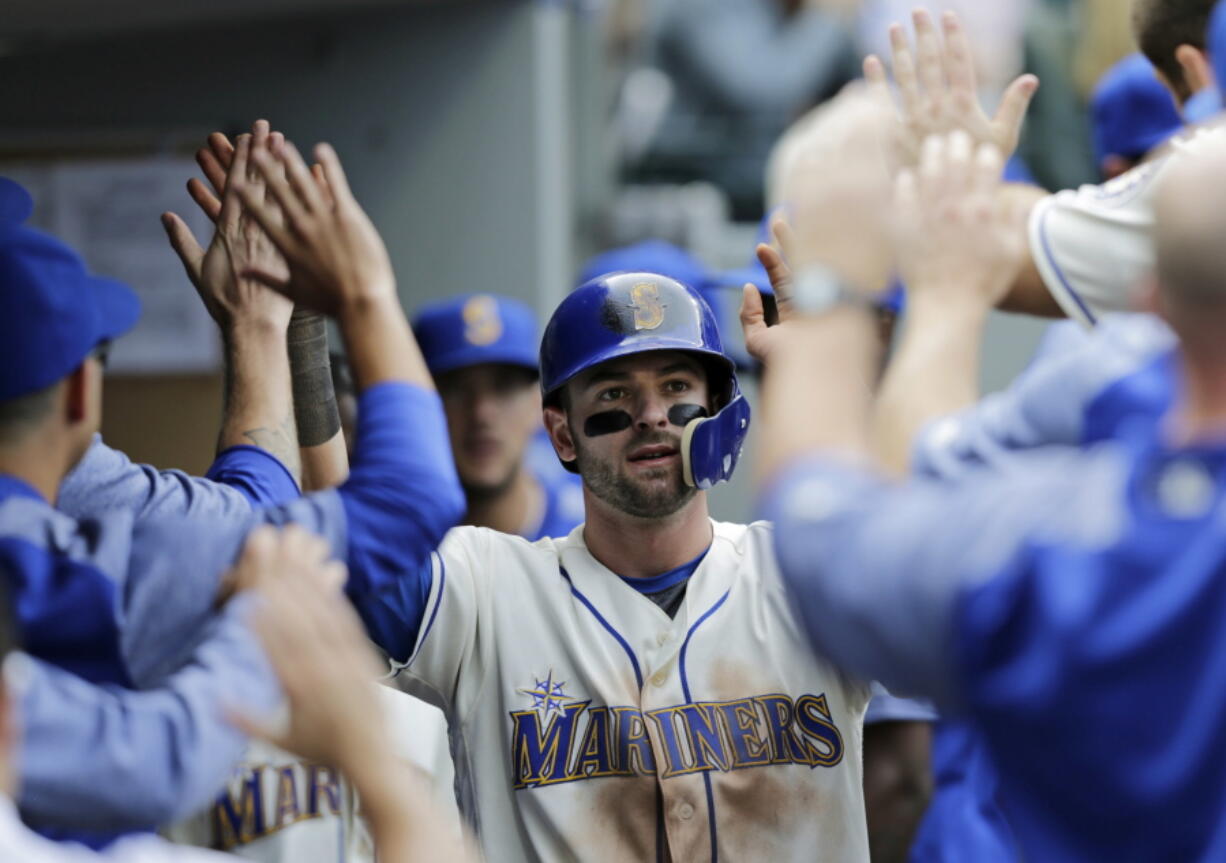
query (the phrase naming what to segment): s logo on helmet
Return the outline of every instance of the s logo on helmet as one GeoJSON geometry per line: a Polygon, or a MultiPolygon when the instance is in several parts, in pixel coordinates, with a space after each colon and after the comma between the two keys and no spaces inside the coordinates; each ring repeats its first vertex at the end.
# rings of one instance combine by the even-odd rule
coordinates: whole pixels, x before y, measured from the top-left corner
{"type": "Polygon", "coordinates": [[[480,295],[473,297],[466,302],[462,310],[462,315],[465,325],[464,338],[472,345],[485,346],[493,343],[499,339],[503,331],[503,325],[499,315],[497,302],[492,296],[480,295]]]}
{"type": "Polygon", "coordinates": [[[634,311],[634,326],[636,331],[643,330],[653,330],[659,327],[664,321],[664,305],[660,298],[658,285],[650,282],[642,282],[634,285],[631,289],[631,306],[634,311]]]}

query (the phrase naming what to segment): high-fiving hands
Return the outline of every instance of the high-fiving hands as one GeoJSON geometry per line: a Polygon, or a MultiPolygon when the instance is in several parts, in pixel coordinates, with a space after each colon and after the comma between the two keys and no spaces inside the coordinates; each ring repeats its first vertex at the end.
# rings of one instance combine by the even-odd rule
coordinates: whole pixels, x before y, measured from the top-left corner
{"type": "Polygon", "coordinates": [[[288,272],[257,266],[248,267],[243,274],[271,287],[303,305],[332,316],[348,303],[364,301],[384,301],[395,297],[395,281],[387,250],[375,227],[353,197],[337,155],[329,144],[319,144],[315,150],[321,171],[313,174],[292,143],[286,142],[275,151],[259,150],[252,157],[263,184],[242,176],[237,184],[231,181],[246,210],[263,227],[286,260],[288,272]]]}
{"type": "MultiPolygon", "coordinates": [[[[902,25],[894,24],[890,31],[894,78],[897,85],[899,100],[891,133],[893,155],[899,168],[919,165],[923,142],[931,136],[960,130],[966,133],[975,145],[991,144],[1008,160],[1016,149],[1024,116],[1040,81],[1034,75],[1024,74],[1014,80],[1006,90],[994,116],[988,116],[979,103],[978,85],[972,52],[962,25],[955,13],[947,12],[941,18],[942,39],[927,9],[918,9],[912,14],[916,37],[914,50],[902,25]]],[[[880,57],[870,56],[864,62],[864,72],[877,100],[894,111],[894,99],[889,86],[889,78],[880,57]]]]}
{"type": "Polygon", "coordinates": [[[933,136],[924,141],[918,169],[904,169],[897,178],[894,203],[895,241],[899,271],[913,302],[925,302],[934,297],[944,306],[966,300],[986,310],[996,306],[1007,291],[1026,248],[1022,226],[1027,211],[1015,201],[997,195],[1003,168],[1002,152],[991,144],[974,145],[969,135],[959,130],[945,136],[933,136]]]}
{"type": "Polygon", "coordinates": [[[263,198],[263,178],[254,168],[252,157],[267,150],[273,140],[267,121],[259,120],[254,124],[252,133],[240,137],[223,165],[210,151],[224,151],[225,137],[218,134],[210,137],[209,158],[197,157],[220,196],[220,200],[212,196],[199,180],[189,181],[189,192],[215,224],[215,231],[207,250],[202,248],[182,218],[172,212],[163,214],[163,223],[171,243],[210,314],[225,332],[238,325],[267,326],[271,331],[284,332],[292,312],[292,303],[246,274],[252,269],[288,275],[284,260],[263,229],[250,215],[237,194],[240,178],[253,189],[252,194],[263,198]]]}

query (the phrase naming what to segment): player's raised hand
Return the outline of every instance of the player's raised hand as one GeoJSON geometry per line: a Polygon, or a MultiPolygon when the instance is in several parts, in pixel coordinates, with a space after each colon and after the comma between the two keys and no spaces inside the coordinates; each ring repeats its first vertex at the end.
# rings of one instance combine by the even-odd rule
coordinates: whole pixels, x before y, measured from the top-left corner
{"type": "Polygon", "coordinates": [[[925,302],[934,297],[941,305],[968,299],[986,310],[995,306],[1007,291],[1026,249],[1023,230],[1025,209],[997,195],[1003,167],[1002,153],[990,143],[976,146],[965,132],[957,131],[945,136],[932,136],[924,142],[919,169],[903,169],[896,182],[895,201],[896,247],[900,272],[913,302],[925,302]]]}
{"type": "MultiPolygon", "coordinates": [[[[163,224],[174,248],[210,314],[224,330],[243,325],[265,326],[282,333],[288,325],[293,304],[244,273],[253,268],[287,277],[289,269],[264,230],[243,207],[237,191],[240,176],[252,189],[252,194],[263,198],[263,178],[251,164],[251,155],[268,150],[271,136],[267,121],[258,120],[251,135],[242,135],[227,160],[224,179],[217,178],[222,160],[215,158],[205,170],[213,183],[222,182],[222,197],[216,211],[214,235],[207,250],[202,249],[183,220],[174,213],[163,214],[163,224]]],[[[208,215],[214,208],[201,195],[202,185],[198,180],[188,185],[193,197],[208,215]]],[[[279,219],[274,212],[269,218],[279,219]]]]}
{"type": "MultiPolygon", "coordinates": [[[[213,132],[207,137],[206,144],[196,152],[196,161],[208,181],[208,185],[194,177],[189,180],[187,186],[189,193],[210,220],[216,222],[220,215],[227,177],[235,147],[222,132],[213,132]]],[[[311,166],[311,172],[326,199],[331,202],[331,193],[323,173],[322,166],[317,163],[311,166]]],[[[271,130],[267,138],[268,149],[275,153],[280,151],[285,141],[283,133],[271,130]]]]}
{"type": "MultiPolygon", "coordinates": [[[[995,115],[989,116],[980,105],[972,50],[964,29],[956,14],[947,11],[941,18],[942,39],[928,10],[916,9],[912,15],[916,35],[914,48],[901,24],[894,23],[890,29],[894,80],[897,85],[898,104],[891,136],[898,168],[918,165],[923,141],[930,136],[960,129],[969,135],[974,145],[991,144],[1008,160],[1016,148],[1024,116],[1040,81],[1032,74],[1021,75],[1006,89],[995,115]]],[[[894,101],[885,67],[880,58],[870,55],[864,62],[864,73],[878,101],[894,110],[894,101]]]]}
{"type": "Polygon", "coordinates": [[[325,143],[315,148],[323,181],[308,168],[292,143],[286,142],[277,153],[259,152],[253,161],[268,187],[268,199],[263,198],[257,185],[243,181],[237,189],[246,209],[260,222],[288,262],[288,279],[283,273],[252,266],[244,272],[292,298],[295,302],[333,316],[348,303],[371,299],[386,300],[395,296],[394,277],[386,248],[373,224],[355,200],[335,151],[325,143]]]}

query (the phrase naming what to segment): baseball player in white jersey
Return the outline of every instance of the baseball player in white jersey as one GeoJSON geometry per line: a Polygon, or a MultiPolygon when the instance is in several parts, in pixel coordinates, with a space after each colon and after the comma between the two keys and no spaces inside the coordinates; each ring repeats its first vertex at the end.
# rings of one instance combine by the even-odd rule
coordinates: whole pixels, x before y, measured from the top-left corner
{"type": "Polygon", "coordinates": [[[557,310],[543,339],[541,371],[551,437],[564,463],[584,476],[588,521],[565,538],[529,541],[484,529],[453,529],[418,582],[359,605],[374,639],[387,650],[404,688],[444,707],[452,730],[460,802],[492,860],[573,859],[741,859],[755,853],[776,860],[809,860],[819,846],[825,860],[863,860],[868,856],[861,774],[861,722],[870,689],[844,676],[806,649],[781,590],[766,523],[744,526],[711,522],[702,490],[731,473],[748,425],[748,410],[720,344],[711,311],[693,289],[651,274],[618,274],[580,286],[557,310]]]}
{"type": "MultiPolygon", "coordinates": [[[[352,785],[335,769],[306,760],[264,741],[253,740],[240,764],[211,807],[164,832],[167,838],[179,843],[221,850],[257,863],[345,863],[376,860],[369,831],[361,816],[361,805],[352,785]]],[[[388,739],[400,748],[388,756],[402,761],[433,788],[438,815],[452,822],[451,834],[459,837],[460,830],[452,795],[453,771],[447,749],[445,724],[437,720],[437,709],[397,691],[377,686],[377,702],[384,710],[392,736],[388,739]]]]}

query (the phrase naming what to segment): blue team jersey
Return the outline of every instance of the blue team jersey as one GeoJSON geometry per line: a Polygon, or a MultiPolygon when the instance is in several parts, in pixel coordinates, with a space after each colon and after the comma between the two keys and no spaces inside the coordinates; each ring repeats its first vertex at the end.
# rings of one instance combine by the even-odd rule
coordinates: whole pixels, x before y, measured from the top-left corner
{"type": "MultiPolygon", "coordinates": [[[[924,475],[954,480],[983,465],[1007,471],[1020,453],[1046,445],[1088,445],[1152,426],[1166,412],[1175,396],[1175,337],[1161,321],[1144,315],[1120,315],[1107,318],[1092,332],[1071,321],[1052,324],[1029,368],[1005,391],[990,396],[964,412],[931,425],[920,437],[915,449],[916,470],[924,475]]],[[[911,863],[1020,860],[1015,838],[1000,807],[999,785],[986,745],[968,720],[940,723],[934,733],[933,762],[935,781],[933,798],[909,855],[911,863]]]]}
{"type": "Polygon", "coordinates": [[[999,770],[1001,798],[1023,855],[1030,860],[1226,860],[1226,778],[1219,767],[1226,762],[1226,626],[1226,444],[1169,449],[1153,423],[1134,427],[1123,437],[1082,450],[1052,447],[1018,456],[1015,471],[975,470],[954,483],[917,479],[898,486],[838,462],[820,460],[799,464],[766,496],[766,515],[774,518],[780,565],[814,644],[849,672],[934,697],[947,715],[965,715],[974,722],[999,770]]]}
{"type": "Polygon", "coordinates": [[[70,824],[78,837],[101,843],[119,831],[178,820],[210,801],[246,742],[216,708],[227,700],[259,711],[273,707],[279,695],[276,681],[242,620],[242,602],[232,602],[220,617],[214,612],[220,579],[255,524],[295,522],[323,536],[348,566],[347,594],[355,599],[377,592],[429,566],[429,554],[463,512],[463,499],[449,449],[441,403],[434,392],[391,382],[367,389],[360,397],[358,443],[350,478],[339,488],[301,497],[285,469],[265,453],[238,447],[211,472],[233,486],[138,466],[96,441],[80,467],[62,484],[57,511],[17,480],[0,478],[0,572],[12,588],[20,626],[35,653],[30,689],[22,698],[22,812],[34,822],[54,828],[70,824]]]}

